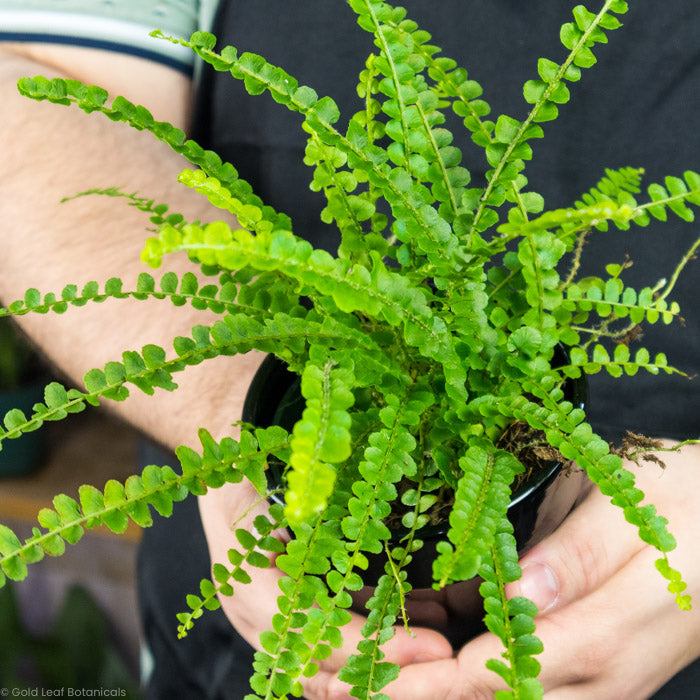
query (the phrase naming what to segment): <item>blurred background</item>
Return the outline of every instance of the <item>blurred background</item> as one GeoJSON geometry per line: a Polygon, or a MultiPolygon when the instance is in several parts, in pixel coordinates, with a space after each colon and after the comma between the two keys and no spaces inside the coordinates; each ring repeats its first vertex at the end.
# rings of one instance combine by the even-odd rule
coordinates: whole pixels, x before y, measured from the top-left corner
{"type": "MultiPolygon", "coordinates": [[[[65,555],[55,558],[45,556],[41,562],[29,566],[29,576],[21,583],[10,583],[0,590],[0,687],[39,689],[121,689],[120,697],[138,698],[138,679],[140,631],[136,607],[135,574],[139,529],[132,526],[125,535],[116,536],[104,527],[88,531],[76,546],[67,545],[65,555]]],[[[0,523],[11,527],[21,539],[31,536],[39,509],[51,506],[52,497],[59,492],[77,498],[79,485],[87,482],[101,489],[109,478],[123,479],[136,472],[140,439],[138,433],[101,409],[93,408],[57,423],[46,423],[40,430],[3,442],[0,454],[0,523]]],[[[0,421],[9,409],[20,408],[29,415],[34,403],[43,400],[43,386],[56,378],[21,336],[9,318],[0,318],[0,421]]]]}

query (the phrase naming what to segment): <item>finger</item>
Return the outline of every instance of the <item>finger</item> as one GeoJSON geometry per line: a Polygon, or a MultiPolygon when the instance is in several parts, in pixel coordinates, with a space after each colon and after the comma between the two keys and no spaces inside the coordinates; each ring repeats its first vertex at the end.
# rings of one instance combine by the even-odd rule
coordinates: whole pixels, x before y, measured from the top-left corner
{"type": "MultiPolygon", "coordinates": [[[[410,636],[402,626],[396,629],[396,635],[381,647],[385,655],[382,661],[397,664],[403,668],[412,668],[416,665],[420,666],[452,659],[453,650],[446,639],[436,631],[425,628],[412,628],[410,636]]],[[[304,696],[310,700],[350,700],[350,685],[337,679],[337,671],[346,664],[349,657],[357,652],[357,644],[362,640],[361,629],[367,619],[353,613],[353,621],[343,628],[343,645],[341,649],[336,650],[330,659],[320,665],[320,670],[314,677],[304,680],[304,696]]],[[[401,694],[389,697],[402,698],[401,694]]]]}
{"type": "Polygon", "coordinates": [[[498,639],[491,634],[485,634],[470,642],[463,650],[456,658],[415,664],[402,668],[398,678],[382,690],[389,697],[404,700],[479,700],[493,698],[495,691],[507,689],[499,676],[485,668],[485,662],[491,658],[499,658],[503,650],[498,639]]]}
{"type": "Polygon", "coordinates": [[[621,568],[644,546],[635,529],[626,523],[621,509],[613,505],[595,488],[554,533],[541,542],[525,555],[520,562],[523,572],[520,580],[507,586],[506,591],[509,597],[520,595],[527,597],[537,605],[540,614],[552,611],[579,599],[597,588],[621,568]]]}
{"type": "MultiPolygon", "coordinates": [[[[536,632],[544,644],[544,652],[537,657],[543,667],[539,679],[544,688],[546,700],[590,700],[594,698],[646,698],[658,685],[658,678],[666,678],[691,659],[694,651],[684,652],[691,644],[690,634],[678,635],[682,612],[673,609],[673,602],[660,578],[651,581],[639,573],[653,571],[654,552],[644,550],[606,583],[588,595],[539,619],[536,632]],[[668,641],[658,650],[659,636],[668,641]],[[620,591],[626,591],[624,603],[620,602],[620,591]]],[[[494,692],[505,688],[500,678],[484,666],[489,658],[501,658],[503,648],[499,640],[491,634],[483,634],[465,646],[455,659],[412,665],[402,669],[398,679],[383,689],[389,697],[404,700],[478,700],[493,697],[494,692]]]]}
{"type": "Polygon", "coordinates": [[[661,685],[695,657],[699,651],[697,635],[699,611],[687,612],[677,608],[662,579],[654,570],[653,563],[657,553],[647,548],[632,559],[628,565],[592,594],[541,619],[537,632],[544,643],[544,651],[539,659],[543,667],[540,679],[545,689],[547,699],[572,698],[579,700],[596,697],[647,698],[661,685]]]}

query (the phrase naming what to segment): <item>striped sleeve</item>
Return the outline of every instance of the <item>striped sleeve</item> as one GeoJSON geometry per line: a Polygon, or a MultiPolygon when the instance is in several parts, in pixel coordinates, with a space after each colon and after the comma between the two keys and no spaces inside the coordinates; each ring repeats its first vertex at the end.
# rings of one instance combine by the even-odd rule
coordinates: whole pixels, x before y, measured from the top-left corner
{"type": "Polygon", "coordinates": [[[0,0],[0,41],[53,43],[106,49],[148,58],[170,66],[189,74],[193,70],[194,56],[190,50],[149,36],[151,30],[158,29],[169,35],[188,37],[196,29],[208,29],[219,0],[0,0]]]}

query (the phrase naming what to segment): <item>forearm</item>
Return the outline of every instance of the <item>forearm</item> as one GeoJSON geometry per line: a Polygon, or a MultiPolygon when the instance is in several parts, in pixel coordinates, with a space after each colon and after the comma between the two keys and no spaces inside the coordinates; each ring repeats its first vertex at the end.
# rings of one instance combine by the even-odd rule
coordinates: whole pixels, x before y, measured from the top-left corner
{"type": "MultiPolygon", "coordinates": [[[[138,258],[149,227],[148,216],[118,199],[88,196],[59,205],[60,198],[91,188],[119,186],[169,204],[189,220],[221,218],[223,212],[212,210],[202,198],[176,183],[176,174],[187,164],[150,135],[81,111],[26,100],[16,92],[17,78],[38,73],[56,75],[62,72],[24,56],[5,54],[0,61],[0,119],[3,126],[3,169],[0,173],[0,219],[3,223],[3,253],[0,257],[0,298],[6,303],[22,296],[28,287],[59,293],[65,284],[122,277],[125,289],[134,289],[137,275],[145,269],[138,258]]],[[[188,307],[175,308],[167,301],[138,301],[130,299],[71,309],[65,315],[25,316],[20,319],[24,328],[56,365],[76,382],[89,369],[120,358],[122,351],[154,343],[170,351],[174,335],[186,335],[194,324],[211,322],[212,316],[188,307]]],[[[239,358],[219,358],[191,368],[176,379],[182,388],[172,395],[147,397],[134,388],[130,399],[116,408],[123,416],[170,447],[195,441],[197,426],[204,425],[217,435],[228,433],[230,424],[239,418],[242,398],[258,359],[252,355],[239,358]]],[[[135,101],[144,96],[155,117],[180,122],[185,118],[188,81],[173,71],[131,58],[118,71],[122,57],[111,57],[114,73],[107,75],[108,86],[135,101]],[[141,63],[142,75],[134,74],[134,61],[141,63]],[[130,90],[126,74],[137,84],[130,90]]],[[[90,76],[91,69],[71,71],[71,63],[59,60],[64,74],[99,83],[100,75],[90,76]]],[[[194,267],[185,258],[167,260],[167,268],[179,274],[194,267]]]]}

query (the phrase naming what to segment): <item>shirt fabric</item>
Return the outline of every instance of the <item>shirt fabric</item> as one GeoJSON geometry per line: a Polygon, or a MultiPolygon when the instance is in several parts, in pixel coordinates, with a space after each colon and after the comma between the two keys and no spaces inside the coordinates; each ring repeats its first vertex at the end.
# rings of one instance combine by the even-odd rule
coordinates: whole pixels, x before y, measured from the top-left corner
{"type": "Polygon", "coordinates": [[[106,49],[140,56],[169,65],[185,73],[191,73],[195,62],[193,53],[187,48],[150,37],[149,32],[160,28],[165,34],[188,38],[196,29],[209,29],[218,0],[0,0],[0,41],[46,42],[106,49]]]}

